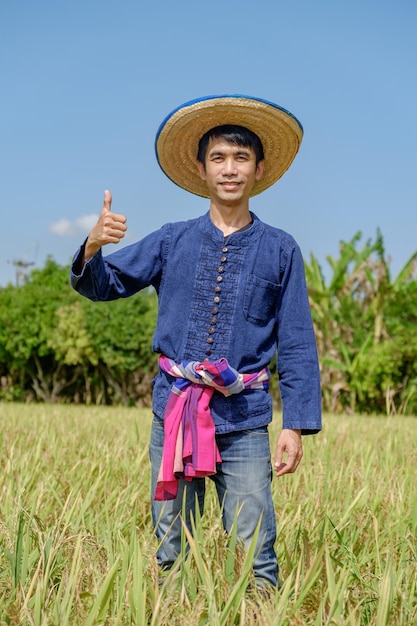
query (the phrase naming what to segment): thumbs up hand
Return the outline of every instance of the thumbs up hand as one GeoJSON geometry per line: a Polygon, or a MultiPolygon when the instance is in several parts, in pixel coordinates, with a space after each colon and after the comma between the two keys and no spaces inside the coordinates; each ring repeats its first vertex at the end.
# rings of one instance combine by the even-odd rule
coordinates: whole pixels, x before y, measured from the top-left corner
{"type": "Polygon", "coordinates": [[[117,244],[124,236],[127,229],[125,216],[120,214],[111,212],[112,195],[109,190],[105,190],[103,205],[99,218],[96,224],[91,230],[88,236],[85,248],[84,262],[86,261],[99,251],[103,245],[110,243],[117,244]]]}

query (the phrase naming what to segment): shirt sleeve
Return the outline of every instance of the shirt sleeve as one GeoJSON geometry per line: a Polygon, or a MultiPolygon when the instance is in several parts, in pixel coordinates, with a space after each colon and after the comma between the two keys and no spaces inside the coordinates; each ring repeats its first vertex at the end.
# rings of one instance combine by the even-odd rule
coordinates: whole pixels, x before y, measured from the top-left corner
{"type": "Polygon", "coordinates": [[[318,432],[322,429],[321,412],[321,395],[319,363],[306,283],[303,259],[299,247],[295,244],[288,253],[282,277],[282,295],[278,312],[278,356],[277,365],[283,412],[283,428],[296,429],[301,429],[302,434],[313,434],[318,432]]]}
{"type": "Polygon", "coordinates": [[[128,297],[141,290],[151,285],[158,289],[167,252],[169,238],[166,226],[136,243],[105,256],[99,251],[83,265],[82,260],[84,255],[85,241],[74,256],[70,273],[70,280],[74,289],[84,296],[94,301],[106,301],[128,297]]]}

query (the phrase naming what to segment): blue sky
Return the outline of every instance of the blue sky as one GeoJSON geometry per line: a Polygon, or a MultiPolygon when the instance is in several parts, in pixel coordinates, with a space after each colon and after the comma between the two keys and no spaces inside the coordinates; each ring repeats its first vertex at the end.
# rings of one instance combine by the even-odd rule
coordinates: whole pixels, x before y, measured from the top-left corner
{"type": "Polygon", "coordinates": [[[0,286],[16,280],[14,261],[24,261],[42,267],[48,254],[61,264],[67,264],[101,209],[104,188],[112,189],[114,210],[128,216],[128,244],[169,221],[187,219],[207,211],[208,203],[174,186],[161,172],[154,156],[154,137],[162,118],[184,101],[209,94],[244,93],[271,100],[290,110],[304,124],[304,140],[293,166],[275,186],[253,199],[250,207],[260,218],[293,234],[307,259],[312,251],[327,272],[326,255],[338,256],[339,241],[348,239],[361,230],[364,239],[373,238],[380,227],[394,275],[417,249],[417,132],[416,128],[417,6],[416,0],[314,0],[265,0],[261,3],[245,0],[198,2],[187,0],[145,2],[141,0],[0,0],[0,66],[1,78],[0,155],[2,218],[0,254],[0,286]]]}

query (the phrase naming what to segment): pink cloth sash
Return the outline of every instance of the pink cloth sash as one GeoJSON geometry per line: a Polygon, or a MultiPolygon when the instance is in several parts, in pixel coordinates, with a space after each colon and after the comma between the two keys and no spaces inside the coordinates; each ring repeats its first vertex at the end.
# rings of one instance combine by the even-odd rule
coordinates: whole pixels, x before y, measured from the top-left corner
{"type": "Polygon", "coordinates": [[[210,401],[216,389],[225,396],[239,393],[245,389],[268,389],[270,374],[267,368],[252,374],[241,374],[228,365],[227,359],[200,362],[192,361],[185,361],[180,364],[164,356],[160,356],[159,361],[160,369],[175,377],[164,415],[164,439],[163,454],[154,497],[155,500],[172,500],[177,496],[179,479],[191,480],[195,477],[204,477],[216,474],[216,464],[222,461],[215,441],[215,429],[210,410],[210,401]]]}

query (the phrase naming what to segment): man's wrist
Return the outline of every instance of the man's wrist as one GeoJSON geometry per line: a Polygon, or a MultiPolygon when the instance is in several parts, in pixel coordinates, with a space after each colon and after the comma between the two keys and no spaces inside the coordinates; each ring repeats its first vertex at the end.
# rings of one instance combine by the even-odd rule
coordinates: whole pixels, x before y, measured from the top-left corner
{"type": "Polygon", "coordinates": [[[283,430],[288,430],[297,434],[301,436],[301,429],[287,428],[283,428],[283,430]]]}
{"type": "Polygon", "coordinates": [[[84,264],[97,254],[101,248],[101,246],[99,246],[89,243],[87,239],[87,241],[84,249],[83,264],[84,264]]]}

